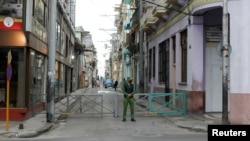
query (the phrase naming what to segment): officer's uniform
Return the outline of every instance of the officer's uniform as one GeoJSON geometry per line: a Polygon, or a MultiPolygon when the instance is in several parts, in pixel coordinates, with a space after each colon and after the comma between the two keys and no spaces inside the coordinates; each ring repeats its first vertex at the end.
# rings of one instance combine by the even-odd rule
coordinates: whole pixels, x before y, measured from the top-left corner
{"type": "Polygon", "coordinates": [[[128,83],[124,84],[123,89],[124,98],[123,103],[123,121],[126,121],[126,117],[128,104],[130,107],[130,111],[131,121],[135,121],[134,116],[134,97],[133,97],[135,93],[134,85],[132,84],[132,79],[130,78],[128,78],[128,83]],[[128,94],[131,94],[130,98],[129,96],[128,98],[128,94]],[[131,82],[129,82],[130,80],[131,82]]]}

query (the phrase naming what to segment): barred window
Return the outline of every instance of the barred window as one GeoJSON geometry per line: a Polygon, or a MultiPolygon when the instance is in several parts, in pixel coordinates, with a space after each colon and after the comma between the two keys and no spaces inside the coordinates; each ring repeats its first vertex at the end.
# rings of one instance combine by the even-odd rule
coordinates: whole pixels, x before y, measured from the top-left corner
{"type": "Polygon", "coordinates": [[[153,65],[153,78],[155,78],[155,69],[156,65],[155,67],[156,62],[155,61],[155,47],[153,47],[153,63],[152,61],[153,65]]]}
{"type": "Polygon", "coordinates": [[[152,74],[152,49],[149,49],[149,68],[148,66],[149,71],[148,69],[149,75],[149,82],[151,80],[152,74]]]}
{"type": "Polygon", "coordinates": [[[159,76],[159,82],[163,82],[161,83],[165,82],[166,76],[166,40],[164,41],[163,42],[159,44],[159,54],[158,52],[159,56],[159,68],[158,72],[159,76]]]}
{"type": "Polygon", "coordinates": [[[181,82],[187,82],[187,30],[185,30],[181,32],[181,41],[180,39],[181,43],[181,82]]]}

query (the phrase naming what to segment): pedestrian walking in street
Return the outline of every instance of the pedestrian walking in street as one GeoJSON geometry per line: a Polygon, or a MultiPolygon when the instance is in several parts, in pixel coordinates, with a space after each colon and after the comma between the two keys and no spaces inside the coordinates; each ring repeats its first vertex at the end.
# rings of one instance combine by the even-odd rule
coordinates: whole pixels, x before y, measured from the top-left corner
{"type": "Polygon", "coordinates": [[[96,83],[94,79],[92,79],[92,88],[94,88],[96,83]]]}
{"type": "Polygon", "coordinates": [[[135,90],[134,86],[132,82],[132,78],[129,78],[127,79],[128,83],[124,84],[123,88],[122,90],[124,95],[123,106],[123,120],[121,121],[125,122],[126,120],[127,108],[129,104],[130,107],[130,113],[131,121],[135,122],[136,121],[134,117],[134,98],[135,90]]]}
{"type": "Polygon", "coordinates": [[[116,80],[114,84],[114,88],[116,92],[117,84],[118,86],[118,81],[116,80]]]}

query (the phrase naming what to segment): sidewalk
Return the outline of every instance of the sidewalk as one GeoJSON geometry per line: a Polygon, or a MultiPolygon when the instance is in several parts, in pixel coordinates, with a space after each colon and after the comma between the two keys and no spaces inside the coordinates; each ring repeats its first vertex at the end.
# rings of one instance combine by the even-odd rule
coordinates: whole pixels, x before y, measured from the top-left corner
{"type": "Polygon", "coordinates": [[[221,124],[221,121],[222,113],[210,113],[206,114],[192,114],[184,116],[167,116],[166,118],[168,119],[177,126],[181,128],[185,128],[191,130],[199,132],[207,132],[207,126],[210,125],[217,124],[221,124]]]}
{"type": "MultiPolygon", "coordinates": [[[[29,138],[37,136],[45,132],[50,130],[55,124],[46,122],[46,113],[47,112],[43,111],[42,112],[36,115],[35,116],[24,121],[18,122],[14,121],[10,121],[10,127],[8,131],[5,130],[5,121],[0,121],[0,138],[29,138]],[[23,129],[19,129],[20,125],[23,125],[23,129]]],[[[172,116],[168,115],[163,117],[167,119],[177,126],[179,127],[188,129],[199,132],[207,132],[207,125],[212,124],[221,124],[221,113],[211,113],[207,114],[191,114],[183,116],[172,116]]],[[[60,114],[56,114],[56,123],[61,116],[60,114]]],[[[62,106],[58,109],[64,110],[65,107],[62,106]]],[[[78,91],[80,93],[84,91],[83,89],[78,91]]],[[[70,100],[71,105],[74,101],[70,100]]],[[[61,99],[64,100],[66,99],[61,99]]]]}
{"type": "MultiPolygon", "coordinates": [[[[5,127],[6,123],[5,121],[0,121],[0,138],[4,137],[11,138],[15,138],[13,137],[20,138],[28,138],[35,137],[49,130],[53,127],[53,125],[64,115],[60,114],[62,111],[66,111],[66,106],[67,98],[63,98],[59,103],[58,101],[55,105],[56,109],[55,110],[55,123],[50,123],[46,122],[46,111],[43,111],[28,119],[24,121],[9,121],[9,130],[7,131],[5,127]],[[21,125],[23,128],[24,129],[19,129],[20,127],[21,125]]],[[[80,89],[75,92],[71,94],[77,94],[82,93],[86,90],[84,89],[80,89]]],[[[72,105],[75,101],[75,99],[71,97],[69,97],[69,105],[72,105]]]]}

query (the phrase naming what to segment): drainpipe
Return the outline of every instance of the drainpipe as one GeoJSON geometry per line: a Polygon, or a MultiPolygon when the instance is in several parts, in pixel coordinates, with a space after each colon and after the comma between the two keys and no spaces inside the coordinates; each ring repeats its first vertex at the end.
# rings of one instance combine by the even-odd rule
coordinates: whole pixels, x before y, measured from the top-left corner
{"type": "Polygon", "coordinates": [[[139,23],[140,21],[139,30],[139,51],[140,57],[139,55],[140,59],[139,57],[140,60],[139,65],[140,69],[139,74],[139,91],[140,93],[144,93],[144,70],[143,63],[144,59],[143,50],[143,36],[142,25],[141,18],[143,13],[142,9],[143,5],[142,4],[142,0],[140,0],[139,5],[139,18],[140,16],[139,21],[140,19],[139,23]]]}
{"type": "Polygon", "coordinates": [[[222,51],[223,62],[222,66],[223,76],[222,75],[223,79],[222,94],[222,124],[229,124],[228,113],[228,94],[229,88],[228,90],[229,82],[229,56],[230,58],[229,51],[229,27],[228,23],[229,17],[228,8],[228,4],[227,0],[223,0],[223,46],[221,51],[222,51]]]}

